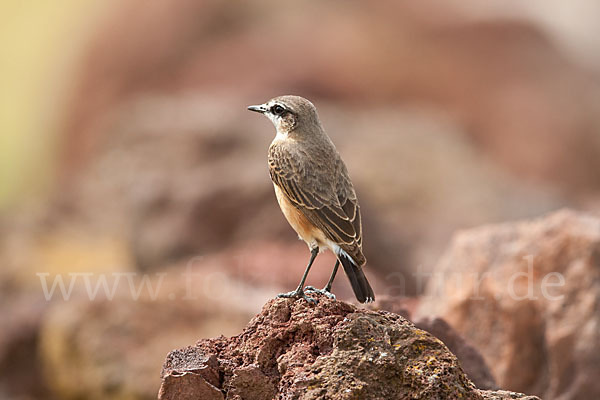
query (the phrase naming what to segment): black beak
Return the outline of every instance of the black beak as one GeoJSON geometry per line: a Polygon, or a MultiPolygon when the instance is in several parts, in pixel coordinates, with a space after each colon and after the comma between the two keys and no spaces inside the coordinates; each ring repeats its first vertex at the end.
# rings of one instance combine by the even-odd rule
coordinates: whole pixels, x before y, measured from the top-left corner
{"type": "Polygon", "coordinates": [[[263,113],[267,111],[266,107],[263,105],[252,105],[247,107],[248,110],[256,112],[263,113]]]}

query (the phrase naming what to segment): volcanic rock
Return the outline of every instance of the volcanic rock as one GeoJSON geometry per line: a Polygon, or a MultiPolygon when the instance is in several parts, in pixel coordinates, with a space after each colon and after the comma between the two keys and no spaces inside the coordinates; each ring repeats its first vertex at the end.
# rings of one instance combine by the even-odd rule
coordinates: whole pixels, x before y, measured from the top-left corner
{"type": "Polygon", "coordinates": [[[348,304],[319,296],[319,304],[315,306],[291,299],[276,299],[268,302],[239,335],[229,338],[224,337],[202,340],[194,345],[169,353],[163,367],[159,399],[274,399],[396,399],[425,398],[500,399],[504,398],[536,399],[519,394],[478,390],[464,373],[457,359],[440,340],[415,326],[403,317],[389,312],[360,309],[348,304]]]}

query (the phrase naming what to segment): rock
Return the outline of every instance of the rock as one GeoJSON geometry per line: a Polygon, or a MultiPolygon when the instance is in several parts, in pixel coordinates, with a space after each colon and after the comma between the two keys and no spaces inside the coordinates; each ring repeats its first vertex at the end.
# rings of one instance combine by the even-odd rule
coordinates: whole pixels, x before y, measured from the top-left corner
{"type": "MultiPolygon", "coordinates": [[[[65,215],[60,214],[61,209],[68,209],[70,227],[92,233],[100,231],[110,238],[126,245],[127,255],[136,268],[151,271],[195,256],[234,250],[245,245],[249,251],[242,257],[262,259],[266,268],[273,270],[278,268],[276,259],[268,259],[251,246],[259,242],[296,243],[297,236],[279,211],[267,169],[265,154],[272,136],[272,128],[259,119],[249,123],[246,113],[237,114],[236,118],[220,118],[232,107],[231,100],[210,99],[203,96],[190,96],[185,98],[169,97],[157,99],[141,98],[120,105],[99,129],[108,132],[101,149],[93,155],[46,211],[50,219],[65,221],[65,215]],[[172,126],[172,118],[181,119],[180,124],[172,126]]],[[[371,271],[395,271],[408,264],[394,239],[398,235],[393,228],[381,228],[376,204],[364,213],[364,228],[370,239],[365,244],[365,251],[373,255],[370,261],[371,271]]],[[[300,258],[288,257],[290,263],[303,268],[308,260],[306,248],[301,246],[300,258]]],[[[62,226],[58,221],[55,226],[48,229],[50,234],[62,226]]],[[[406,284],[410,291],[414,285],[406,284]]]]}
{"type": "Polygon", "coordinates": [[[454,329],[445,321],[440,318],[424,318],[414,322],[416,327],[428,332],[442,341],[448,348],[458,359],[463,369],[469,378],[479,389],[497,389],[497,385],[491,371],[480,352],[476,348],[470,344],[454,329]]]}
{"type": "MultiPolygon", "coordinates": [[[[535,10],[529,7],[511,18],[501,9],[490,7],[484,19],[480,14],[485,8],[427,1],[413,5],[383,0],[376,9],[363,3],[343,4],[344,13],[339,12],[340,3],[316,3],[308,7],[268,2],[253,4],[184,0],[155,7],[144,7],[140,0],[128,0],[115,3],[112,14],[95,31],[81,63],[82,70],[71,108],[67,112],[65,167],[74,170],[108,133],[90,127],[124,99],[142,93],[172,93],[200,91],[216,97],[229,92],[246,102],[278,93],[297,92],[310,97],[333,98],[363,106],[367,103],[388,104],[408,103],[425,104],[454,114],[481,150],[517,174],[545,180],[558,187],[585,191],[599,188],[598,93],[596,77],[567,58],[556,33],[547,33],[548,24],[532,21],[526,16],[535,10]],[[278,32],[268,36],[269,46],[265,46],[265,32],[278,32]],[[155,27],[151,33],[144,29],[149,24],[155,27]],[[320,24],[313,24],[318,13],[320,24]]],[[[241,103],[220,115],[234,116],[241,103]]]]}
{"type": "Polygon", "coordinates": [[[383,294],[381,295],[377,294],[375,302],[368,304],[367,307],[372,310],[383,310],[400,315],[405,318],[411,320],[411,317],[415,312],[419,302],[418,297],[392,296],[383,294]]]}
{"type": "MultiPolygon", "coordinates": [[[[219,117],[238,105],[231,99],[212,99],[199,95],[184,98],[168,97],[157,99],[137,98],[118,106],[98,129],[107,134],[102,147],[90,157],[60,196],[62,205],[80,218],[72,224],[88,232],[104,229],[110,237],[121,238],[137,267],[149,271],[189,257],[230,250],[251,241],[295,243],[297,236],[286,222],[277,205],[265,164],[265,152],[274,132],[267,121],[250,119],[243,113],[224,119],[219,117]],[[181,125],[173,126],[171,121],[179,119],[181,125]]],[[[388,287],[380,287],[378,293],[416,295],[422,288],[416,287],[411,269],[413,265],[432,266],[455,228],[501,219],[523,217],[552,209],[562,202],[505,174],[480,155],[456,125],[440,117],[388,109],[338,109],[321,100],[319,109],[323,111],[327,127],[349,166],[361,201],[364,224],[364,247],[370,271],[384,277],[388,287]],[[366,130],[374,134],[367,148],[361,140],[366,130]],[[396,168],[392,160],[401,160],[396,168]],[[378,163],[381,158],[391,162],[378,163]],[[423,165],[424,157],[431,161],[423,165]]],[[[257,252],[248,252],[244,257],[261,257],[257,252]]],[[[305,264],[307,254],[303,252],[298,264],[305,264]]],[[[277,269],[270,260],[264,267],[277,269]]]]}
{"type": "MultiPolygon", "coordinates": [[[[190,398],[213,400],[221,400],[225,398],[218,388],[220,384],[220,378],[217,372],[218,371],[216,357],[212,355],[202,359],[196,359],[191,362],[197,362],[196,368],[190,369],[180,374],[174,373],[165,378],[159,392],[159,398],[167,400],[174,400],[190,398]]],[[[184,360],[176,360],[180,363],[184,360]]]]}
{"type": "Polygon", "coordinates": [[[530,396],[519,393],[509,391],[501,390],[496,391],[488,390],[481,390],[480,393],[483,399],[496,400],[509,400],[513,399],[528,400],[539,400],[538,396],[530,396]]]}
{"type": "Polygon", "coordinates": [[[417,328],[403,317],[389,312],[360,309],[346,303],[319,296],[319,303],[315,306],[291,299],[271,299],[238,336],[202,340],[191,346],[170,352],[163,366],[159,399],[195,399],[208,390],[213,399],[266,400],[273,399],[356,399],[460,398],[465,399],[536,398],[517,394],[510,398],[501,392],[488,392],[477,389],[465,375],[457,359],[442,342],[426,332],[417,328]]]}
{"type": "Polygon", "coordinates": [[[263,157],[273,132],[267,121],[248,115],[245,105],[289,90],[307,95],[319,105],[325,125],[347,162],[364,207],[365,249],[373,269],[389,275],[402,271],[405,293],[418,294],[411,280],[411,265],[432,266],[455,228],[536,215],[566,203],[521,177],[530,175],[557,187],[596,187],[600,147],[596,145],[597,117],[594,87],[585,73],[565,60],[560,50],[537,25],[521,18],[517,21],[473,18],[464,8],[446,4],[434,17],[428,4],[402,5],[386,0],[376,10],[361,3],[345,4],[341,15],[337,4],[316,3],[307,8],[277,4],[235,4],[186,0],[145,8],[139,0],[115,2],[112,14],[93,31],[70,107],[65,111],[63,179],[78,190],[60,189],[71,206],[105,222],[116,221],[110,230],[131,233],[130,244],[137,265],[150,270],[193,254],[219,251],[227,244],[250,237],[263,239],[295,237],[277,210],[263,157]],[[316,11],[326,23],[307,33],[303,22],[312,23],[316,11]],[[265,49],[263,35],[267,30],[279,32],[265,49]],[[382,218],[390,225],[389,232],[376,232],[382,218]],[[388,37],[413,38],[408,41],[389,42],[388,37]],[[351,38],[342,42],[330,31],[351,38]],[[327,111],[328,102],[343,112],[327,111]],[[364,133],[369,132],[369,146],[364,146],[364,133]],[[355,76],[370,76],[369,80],[356,80],[355,76]],[[148,20],[155,29],[147,33],[148,20]],[[472,58],[483,51],[487,57],[472,58]],[[518,174],[505,174],[502,167],[518,174]]]}
{"type": "Polygon", "coordinates": [[[440,318],[430,318],[426,317],[415,321],[411,316],[414,315],[419,304],[419,298],[396,297],[388,296],[378,296],[375,302],[369,305],[369,309],[378,310],[385,310],[397,314],[412,321],[416,327],[429,333],[441,340],[458,359],[463,369],[471,381],[480,389],[496,389],[497,385],[492,374],[490,369],[482,356],[477,349],[470,344],[454,329],[445,321],[440,318]]]}
{"type": "MultiPolygon", "coordinates": [[[[123,398],[141,400],[155,399],[159,386],[156,381],[165,352],[188,343],[198,337],[233,333],[239,331],[253,314],[247,310],[259,308],[256,299],[264,299],[255,293],[258,289],[245,287],[243,282],[222,280],[209,265],[198,265],[190,276],[183,275],[186,271],[173,266],[162,278],[153,275],[147,286],[154,289],[145,289],[138,276],[133,284],[142,292],[139,298],[134,298],[126,281],[118,286],[114,298],[108,299],[100,295],[93,301],[86,297],[82,282],[75,285],[74,293],[69,301],[55,301],[45,314],[40,333],[39,358],[48,386],[58,399],[90,399],[94,400],[123,398]],[[223,291],[223,297],[212,296],[208,284],[215,291],[223,291]],[[226,296],[238,290],[239,296],[226,296]]],[[[218,377],[203,374],[199,366],[177,382],[190,381],[197,390],[198,375],[208,382],[203,389],[201,398],[210,398],[211,384],[218,385],[218,377]]],[[[185,392],[185,388],[179,384],[178,390],[185,392]]]]}
{"type": "Polygon", "coordinates": [[[36,362],[39,339],[39,328],[42,317],[47,308],[47,303],[40,299],[33,293],[29,292],[15,293],[5,289],[0,295],[0,319],[2,323],[2,329],[0,329],[0,399],[42,399],[47,397],[48,388],[43,379],[40,363],[36,362]]]}
{"type": "Polygon", "coordinates": [[[563,210],[535,220],[482,227],[458,233],[432,275],[419,308],[419,315],[437,315],[447,321],[482,353],[501,387],[538,394],[546,399],[567,399],[600,398],[600,286],[600,218],[567,210],[563,210]]]}

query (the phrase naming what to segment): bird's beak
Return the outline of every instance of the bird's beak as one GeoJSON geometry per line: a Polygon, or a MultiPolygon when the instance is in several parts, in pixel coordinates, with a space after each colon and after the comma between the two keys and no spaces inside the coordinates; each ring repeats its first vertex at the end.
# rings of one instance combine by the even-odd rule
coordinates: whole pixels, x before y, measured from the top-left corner
{"type": "Polygon", "coordinates": [[[263,113],[267,111],[267,109],[265,105],[252,105],[247,107],[248,110],[256,112],[263,113]]]}

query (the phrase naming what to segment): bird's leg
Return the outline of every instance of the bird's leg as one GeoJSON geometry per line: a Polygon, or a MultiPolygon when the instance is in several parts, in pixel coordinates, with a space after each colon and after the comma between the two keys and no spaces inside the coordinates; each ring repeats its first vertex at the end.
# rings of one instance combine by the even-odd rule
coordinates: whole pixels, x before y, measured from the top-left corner
{"type": "Polygon", "coordinates": [[[334,268],[327,284],[325,288],[323,289],[327,292],[331,293],[331,291],[332,285],[338,270],[340,263],[339,259],[338,261],[337,259],[336,262],[334,266],[334,268]]]}
{"type": "Polygon", "coordinates": [[[276,296],[282,298],[302,298],[308,302],[315,305],[318,301],[310,297],[305,294],[303,288],[310,269],[319,251],[319,247],[316,247],[311,250],[311,256],[308,264],[299,284],[296,290],[291,292],[283,293],[276,296]]]}
{"type": "Polygon", "coordinates": [[[311,293],[319,293],[324,295],[330,298],[335,300],[336,299],[335,295],[331,292],[331,288],[338,269],[340,263],[337,259],[331,275],[327,284],[323,289],[317,289],[311,286],[307,286],[305,289],[306,292],[311,293]]]}

